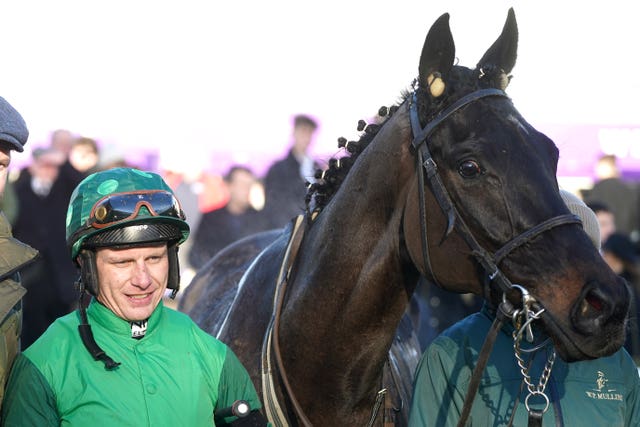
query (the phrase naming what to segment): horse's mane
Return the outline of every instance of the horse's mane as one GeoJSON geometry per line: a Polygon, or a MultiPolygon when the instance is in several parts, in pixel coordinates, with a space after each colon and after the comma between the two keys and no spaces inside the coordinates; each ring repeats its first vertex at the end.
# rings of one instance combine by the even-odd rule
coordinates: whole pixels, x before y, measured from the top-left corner
{"type": "MultiPolygon", "coordinates": [[[[376,136],[381,128],[412,93],[408,90],[404,90],[401,94],[399,102],[390,107],[381,106],[373,123],[367,123],[363,120],[359,120],[357,130],[361,133],[357,141],[348,141],[343,137],[338,138],[338,145],[346,154],[340,158],[336,156],[329,159],[327,169],[316,169],[314,183],[307,183],[307,192],[305,200],[307,214],[318,213],[324,209],[336,193],[358,157],[376,136]]],[[[448,94],[439,98],[434,98],[428,94],[428,88],[420,88],[416,81],[411,85],[417,93],[418,109],[422,125],[431,120],[442,110],[443,106],[455,100],[457,94],[468,93],[480,87],[496,87],[498,79],[504,74],[500,70],[492,68],[478,69],[471,70],[465,67],[454,66],[446,84],[449,86],[448,94]]]]}
{"type": "Polygon", "coordinates": [[[317,213],[323,210],[338,190],[358,157],[376,136],[383,125],[397,110],[409,93],[404,91],[401,96],[401,101],[390,107],[380,107],[372,124],[360,119],[356,130],[361,133],[358,139],[349,141],[343,137],[338,138],[338,146],[345,155],[340,157],[336,156],[329,158],[327,169],[316,169],[314,177],[316,182],[307,184],[307,193],[305,199],[307,213],[317,213]]]}

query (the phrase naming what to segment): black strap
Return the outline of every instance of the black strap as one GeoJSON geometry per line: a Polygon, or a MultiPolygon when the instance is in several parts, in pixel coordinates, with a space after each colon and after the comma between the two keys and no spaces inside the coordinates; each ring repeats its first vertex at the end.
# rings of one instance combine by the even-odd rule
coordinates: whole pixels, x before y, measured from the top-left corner
{"type": "Polygon", "coordinates": [[[528,427],[542,427],[542,420],[544,412],[540,410],[529,409],[528,423],[528,427]]]}
{"type": "MultiPolygon", "coordinates": [[[[93,336],[90,325],[86,323],[83,323],[77,326],[83,343],[85,347],[96,361],[103,361],[106,370],[115,370],[121,363],[116,362],[101,349],[96,342],[93,336]]],[[[81,311],[84,311],[84,308],[80,308],[81,311]]]]}
{"type": "Polygon", "coordinates": [[[76,284],[79,290],[79,295],[78,308],[80,319],[80,323],[78,326],[78,330],[83,344],[95,361],[103,361],[106,370],[115,370],[120,364],[119,362],[115,362],[112,358],[108,356],[104,350],[102,350],[96,342],[89,324],[87,315],[83,300],[85,289],[82,278],[79,278],[76,284]]]}
{"type": "Polygon", "coordinates": [[[494,262],[497,266],[501,262],[503,258],[518,247],[547,231],[560,225],[574,224],[582,224],[581,218],[573,214],[566,214],[553,217],[527,230],[507,243],[494,254],[494,262]]]}

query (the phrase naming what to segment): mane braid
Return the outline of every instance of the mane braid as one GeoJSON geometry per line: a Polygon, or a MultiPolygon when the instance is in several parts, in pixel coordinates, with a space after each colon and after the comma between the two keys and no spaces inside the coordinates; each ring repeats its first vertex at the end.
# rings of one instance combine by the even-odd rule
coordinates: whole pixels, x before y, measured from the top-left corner
{"type": "MultiPolygon", "coordinates": [[[[316,182],[312,183],[307,182],[307,193],[305,197],[306,212],[308,215],[322,211],[337,192],[348,173],[360,154],[364,151],[377,134],[382,126],[397,110],[400,105],[395,105],[389,108],[385,106],[381,107],[378,111],[378,115],[381,119],[381,123],[367,123],[363,120],[358,120],[357,130],[362,133],[357,141],[348,141],[343,137],[338,138],[338,147],[347,152],[347,155],[340,157],[333,157],[329,159],[327,170],[317,169],[314,176],[316,182]]],[[[403,101],[407,95],[403,94],[403,101]]]]}

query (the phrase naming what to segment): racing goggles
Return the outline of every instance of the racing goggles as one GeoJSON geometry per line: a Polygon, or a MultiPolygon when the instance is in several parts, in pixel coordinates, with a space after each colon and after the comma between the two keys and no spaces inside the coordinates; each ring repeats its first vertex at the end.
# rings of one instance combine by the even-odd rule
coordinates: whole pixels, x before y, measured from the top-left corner
{"type": "Polygon", "coordinates": [[[177,219],[185,220],[185,216],[178,201],[172,193],[164,190],[151,190],[147,191],[141,191],[122,193],[106,196],[98,201],[93,207],[87,220],[87,224],[94,228],[103,228],[124,221],[134,219],[138,216],[140,209],[144,206],[152,216],[164,216],[173,217],[177,219]]]}

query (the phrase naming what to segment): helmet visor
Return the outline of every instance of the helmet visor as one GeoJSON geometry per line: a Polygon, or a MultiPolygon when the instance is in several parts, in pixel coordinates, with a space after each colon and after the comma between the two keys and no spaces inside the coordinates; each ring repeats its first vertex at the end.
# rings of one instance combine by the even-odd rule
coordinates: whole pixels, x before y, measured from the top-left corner
{"type": "Polygon", "coordinates": [[[172,193],[162,190],[140,191],[114,194],[106,196],[98,201],[93,207],[87,220],[87,225],[91,227],[99,229],[124,221],[136,218],[139,214],[140,209],[144,206],[152,216],[168,216],[185,220],[185,216],[178,201],[172,193]]]}

